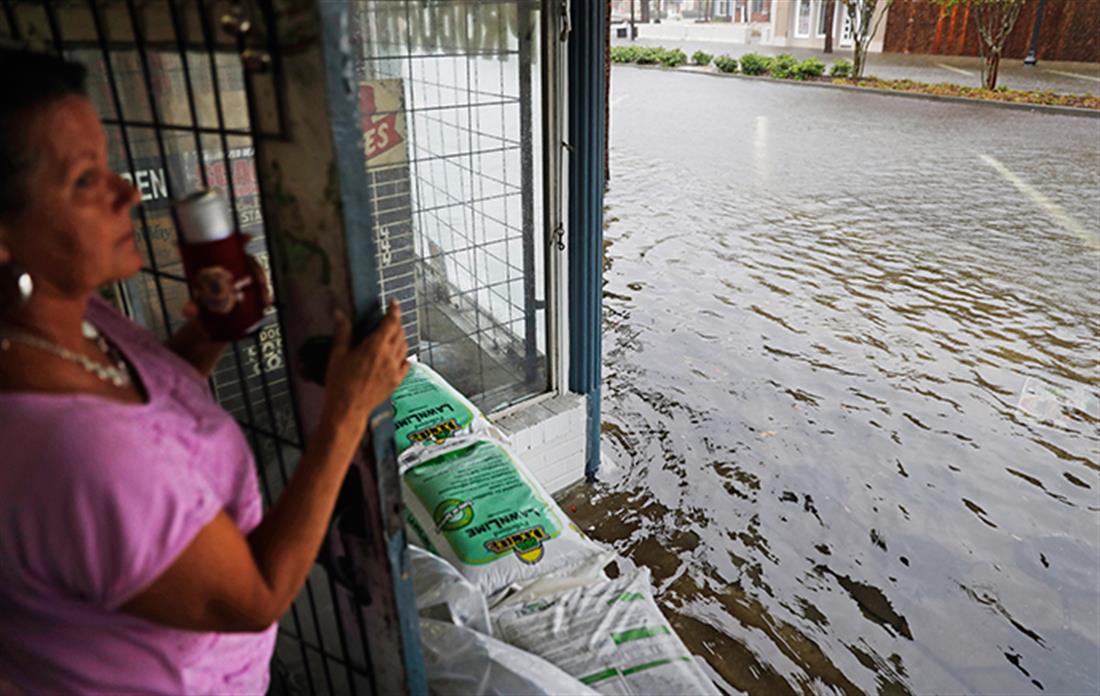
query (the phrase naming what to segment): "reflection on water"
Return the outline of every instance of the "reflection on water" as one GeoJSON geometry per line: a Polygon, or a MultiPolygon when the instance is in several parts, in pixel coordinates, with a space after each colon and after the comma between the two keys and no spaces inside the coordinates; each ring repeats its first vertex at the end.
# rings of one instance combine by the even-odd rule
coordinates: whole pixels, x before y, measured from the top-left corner
{"type": "Polygon", "coordinates": [[[689,643],[731,683],[751,693],[1096,693],[1100,688],[1100,464],[1098,427],[1100,258],[1095,247],[981,158],[986,152],[1089,234],[1099,231],[1100,122],[853,95],[626,68],[613,73],[614,96],[630,96],[612,116],[605,301],[603,442],[606,460],[601,484],[571,495],[578,522],[637,562],[651,566],[662,606],[689,643]]]}

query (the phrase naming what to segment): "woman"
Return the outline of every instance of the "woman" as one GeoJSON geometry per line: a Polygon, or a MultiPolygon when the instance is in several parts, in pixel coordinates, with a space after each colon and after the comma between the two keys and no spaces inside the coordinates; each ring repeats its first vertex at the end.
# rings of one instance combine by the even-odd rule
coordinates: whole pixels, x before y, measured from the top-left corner
{"type": "Polygon", "coordinates": [[[322,417],[282,497],[263,516],[252,455],[235,421],[213,401],[205,382],[225,345],[210,342],[199,324],[192,320],[164,347],[97,297],[97,288],[135,275],[142,262],[135,244],[131,214],[140,194],[108,166],[106,135],[84,90],[84,69],[52,57],[0,48],[0,376],[0,687],[32,693],[261,693],[266,690],[277,621],[289,607],[315,560],[339,489],[371,411],[391,393],[407,372],[406,343],[395,304],[379,329],[358,347],[349,347],[350,323],[338,313],[322,417]]]}

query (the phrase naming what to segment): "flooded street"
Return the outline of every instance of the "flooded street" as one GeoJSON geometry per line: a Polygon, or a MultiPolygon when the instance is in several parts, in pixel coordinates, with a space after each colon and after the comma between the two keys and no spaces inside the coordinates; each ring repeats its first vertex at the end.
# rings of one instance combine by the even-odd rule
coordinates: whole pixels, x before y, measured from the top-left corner
{"type": "Polygon", "coordinates": [[[732,684],[748,693],[943,694],[1096,694],[1100,685],[1100,120],[641,69],[615,67],[611,82],[611,176],[607,202],[603,417],[604,464],[598,485],[572,494],[573,517],[595,537],[652,569],[659,599],[685,640],[732,684]]]}

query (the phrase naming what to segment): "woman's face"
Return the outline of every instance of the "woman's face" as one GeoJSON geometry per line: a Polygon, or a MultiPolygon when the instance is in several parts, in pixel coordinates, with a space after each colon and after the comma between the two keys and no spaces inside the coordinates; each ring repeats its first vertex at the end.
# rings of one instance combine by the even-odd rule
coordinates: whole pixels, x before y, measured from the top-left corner
{"type": "Polygon", "coordinates": [[[25,184],[26,204],[21,213],[0,224],[0,264],[14,262],[31,274],[36,291],[62,297],[79,298],[107,283],[133,276],[143,263],[136,246],[130,211],[141,200],[137,189],[108,167],[106,135],[93,105],[86,97],[70,96],[54,102],[33,115],[25,128],[27,152],[31,153],[31,165],[25,184]]]}

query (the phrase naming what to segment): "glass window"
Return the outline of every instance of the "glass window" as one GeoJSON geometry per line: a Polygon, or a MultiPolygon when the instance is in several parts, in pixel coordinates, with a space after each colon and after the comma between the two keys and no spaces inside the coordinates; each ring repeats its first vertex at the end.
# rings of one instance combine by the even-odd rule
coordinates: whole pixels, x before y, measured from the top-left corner
{"type": "Polygon", "coordinates": [[[518,0],[487,3],[424,3],[417,0],[371,0],[357,4],[357,69],[376,235],[384,295],[401,300],[405,314],[416,319],[408,329],[412,351],[488,412],[548,390],[545,273],[541,158],[541,96],[538,39],[540,1],[518,0]]]}
{"type": "MultiPolygon", "coordinates": [[[[828,33],[827,20],[827,13],[829,0],[821,0],[817,5],[818,16],[817,27],[817,36],[824,36],[828,33]]],[[[835,15],[835,6],[834,8],[834,17],[835,15]]]]}
{"type": "Polygon", "coordinates": [[[795,37],[809,37],[812,7],[811,0],[798,0],[796,18],[795,37]]]}

